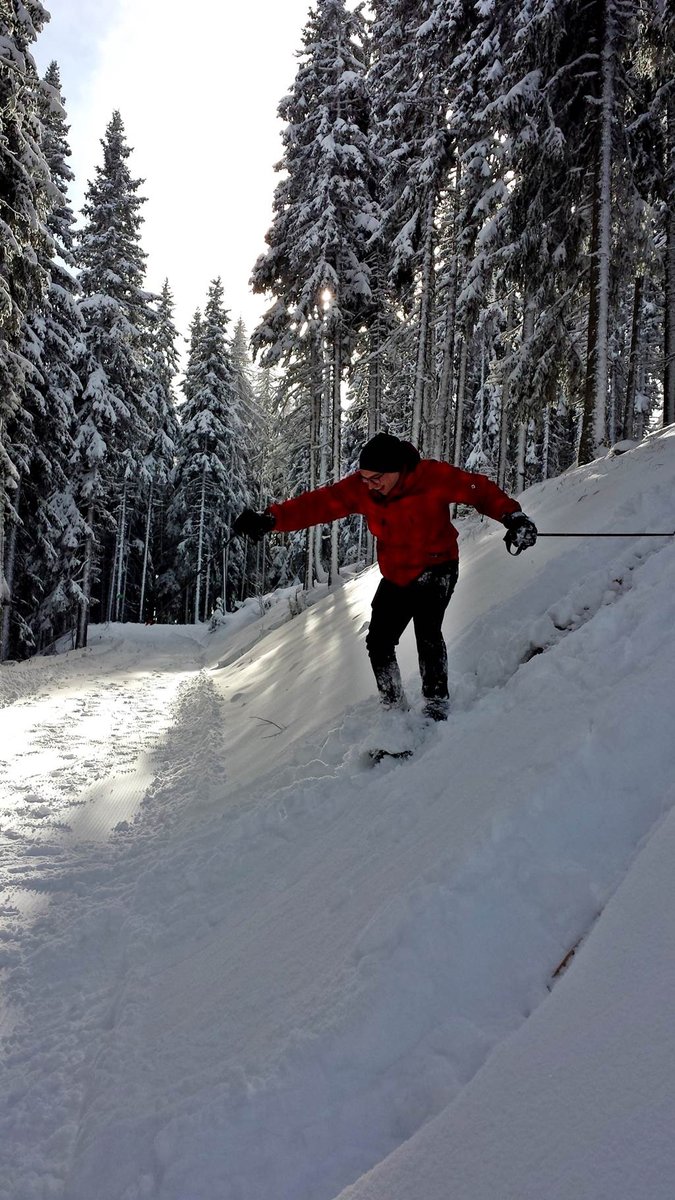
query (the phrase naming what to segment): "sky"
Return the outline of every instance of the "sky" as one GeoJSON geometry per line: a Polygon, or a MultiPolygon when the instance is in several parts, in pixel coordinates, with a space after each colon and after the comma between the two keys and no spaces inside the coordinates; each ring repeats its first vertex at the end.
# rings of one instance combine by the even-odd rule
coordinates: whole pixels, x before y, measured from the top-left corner
{"type": "MultiPolygon", "coordinates": [[[[413,633],[406,629],[398,651],[411,712],[381,711],[364,646],[377,568],[308,592],[306,609],[291,619],[291,588],[246,603],[216,625],[90,625],[88,648],[0,666],[0,1200],[450,1200],[673,1200],[675,1104],[675,790],[672,725],[675,678],[675,537],[544,538],[519,557],[507,556],[501,524],[472,515],[459,521],[462,568],[445,620],[452,712],[446,724],[424,723],[413,633]],[[415,749],[411,760],[370,764],[367,749],[415,749]]],[[[619,456],[608,456],[527,489],[523,502],[542,531],[605,532],[671,530],[675,484],[675,425],[619,456]]]]}
{"type": "Polygon", "coordinates": [[[129,166],[134,176],[144,180],[140,193],[146,197],[142,243],[148,257],[147,285],[157,291],[167,276],[174,292],[178,330],[185,336],[194,310],[203,306],[210,281],[220,275],[233,322],[242,316],[250,333],[264,311],[265,299],[251,295],[248,281],[271,221],[275,166],[281,156],[281,124],[276,115],[277,106],[292,84],[310,0],[249,0],[243,5],[228,5],[219,0],[203,0],[191,8],[173,0],[51,0],[51,20],[32,48],[41,75],[55,58],[59,65],[70,128],[71,162],[76,178],[70,196],[78,213],[86,187],[101,159],[100,141],[114,109],[120,110],[132,152],[129,166]]]}

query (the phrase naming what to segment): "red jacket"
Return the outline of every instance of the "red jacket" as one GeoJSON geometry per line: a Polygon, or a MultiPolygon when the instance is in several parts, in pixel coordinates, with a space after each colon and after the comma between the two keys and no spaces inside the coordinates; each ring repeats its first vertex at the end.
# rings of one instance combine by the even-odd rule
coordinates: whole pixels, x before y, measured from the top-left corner
{"type": "Polygon", "coordinates": [[[377,558],[383,577],[398,585],[406,586],[432,565],[458,559],[458,533],[450,521],[449,505],[453,503],[468,504],[497,521],[510,512],[520,511],[520,506],[484,475],[464,471],[437,460],[423,459],[414,466],[403,471],[394,489],[385,498],[370,492],[357,471],[338,482],[300,495],[283,503],[269,505],[269,511],[275,518],[275,530],[293,531],[357,513],[365,516],[368,527],[377,539],[377,558]]]}

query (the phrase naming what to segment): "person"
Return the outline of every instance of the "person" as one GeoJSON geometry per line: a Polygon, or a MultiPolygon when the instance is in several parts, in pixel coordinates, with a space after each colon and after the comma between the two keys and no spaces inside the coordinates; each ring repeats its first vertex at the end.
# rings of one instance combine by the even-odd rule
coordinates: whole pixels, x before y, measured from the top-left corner
{"type": "Polygon", "coordinates": [[[234,521],[233,532],[259,540],[269,531],[291,532],[354,514],[362,514],[377,542],[377,558],[382,577],[372,602],[372,614],[366,644],[380,699],[386,707],[408,709],[395,650],[404,629],[413,621],[426,716],[439,722],[448,716],[447,651],[440,627],[458,578],[458,534],[450,519],[450,504],[468,505],[503,524],[507,530],[504,540],[510,553],[517,554],[536,543],[537,527],[521,510],[521,506],[484,475],[466,471],[434,459],[422,459],[412,444],[382,431],[367,442],[360,453],[358,470],[336,482],[269,506],[262,514],[246,508],[234,521]]]}

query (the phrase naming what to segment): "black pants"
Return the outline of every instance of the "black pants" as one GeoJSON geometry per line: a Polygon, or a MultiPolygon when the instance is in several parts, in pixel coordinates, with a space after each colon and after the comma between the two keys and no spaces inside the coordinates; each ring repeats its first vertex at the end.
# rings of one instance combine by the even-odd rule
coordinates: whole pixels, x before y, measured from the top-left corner
{"type": "Polygon", "coordinates": [[[381,699],[387,704],[396,704],[403,694],[400,672],[394,649],[409,622],[413,620],[424,698],[429,699],[444,699],[448,698],[447,677],[447,652],[441,629],[443,618],[458,579],[458,562],[452,561],[430,568],[409,585],[399,586],[385,579],[380,582],[372,603],[372,614],[366,645],[381,699]]]}

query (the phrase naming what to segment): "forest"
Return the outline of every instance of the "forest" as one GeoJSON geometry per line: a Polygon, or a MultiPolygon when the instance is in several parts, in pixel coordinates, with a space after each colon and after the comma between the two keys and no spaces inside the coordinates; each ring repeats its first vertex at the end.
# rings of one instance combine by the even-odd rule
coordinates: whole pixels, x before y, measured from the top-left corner
{"type": "Polygon", "coordinates": [[[488,475],[513,494],[675,420],[675,10],[669,0],[371,0],[366,9],[337,0],[316,0],[304,27],[295,77],[279,105],[283,147],[264,254],[251,267],[251,288],[264,298],[264,317],[251,332],[226,309],[227,280],[215,261],[209,289],[185,336],[175,326],[170,262],[159,296],[145,289],[142,181],[134,177],[122,113],[115,111],[101,137],[101,158],[78,215],[72,209],[68,116],[57,62],[40,78],[31,51],[49,17],[38,0],[0,0],[0,657],[17,660],[65,644],[84,648],[89,622],[203,622],[282,585],[306,590],[373,561],[373,541],[359,518],[295,535],[272,534],[259,546],[230,536],[236,514],[335,480],[354,467],[362,442],[381,428],[411,440],[422,453],[488,475]]]}

